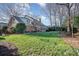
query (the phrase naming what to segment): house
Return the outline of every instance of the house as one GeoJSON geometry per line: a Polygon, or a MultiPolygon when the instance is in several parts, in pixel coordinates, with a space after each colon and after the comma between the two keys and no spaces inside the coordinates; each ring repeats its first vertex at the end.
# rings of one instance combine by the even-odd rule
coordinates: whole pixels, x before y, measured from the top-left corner
{"type": "Polygon", "coordinates": [[[0,22],[0,35],[2,35],[2,33],[3,27],[7,27],[7,23],[3,22],[0,22]]]}
{"type": "Polygon", "coordinates": [[[3,22],[0,22],[0,29],[1,31],[3,27],[7,26],[7,23],[3,22]]]}
{"type": "Polygon", "coordinates": [[[33,16],[34,17],[26,15],[25,14],[25,18],[29,19],[30,20],[26,23],[28,23],[27,26],[28,24],[27,28],[28,26],[27,31],[46,31],[47,27],[48,26],[45,26],[42,22],[41,24],[41,19],[33,16]]]}
{"type": "Polygon", "coordinates": [[[9,21],[8,26],[8,31],[12,31],[10,30],[15,27],[17,24],[18,23],[24,23],[26,26],[26,30],[27,32],[40,31],[46,31],[46,26],[43,24],[38,20],[30,16],[26,15],[24,17],[12,16],[9,21]]]}
{"type": "Polygon", "coordinates": [[[18,23],[25,23],[19,18],[21,17],[13,16],[12,16],[9,21],[8,25],[8,29],[6,29],[10,32],[12,32],[12,30],[17,24],[18,23]]]}

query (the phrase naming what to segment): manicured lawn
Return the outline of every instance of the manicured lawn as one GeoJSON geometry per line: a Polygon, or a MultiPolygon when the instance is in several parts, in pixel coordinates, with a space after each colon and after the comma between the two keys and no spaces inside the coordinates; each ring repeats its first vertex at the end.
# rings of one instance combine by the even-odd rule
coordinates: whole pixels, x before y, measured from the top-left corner
{"type": "Polygon", "coordinates": [[[40,33],[35,33],[25,34],[21,34],[17,35],[16,33],[16,35],[12,35],[6,36],[3,38],[4,37],[0,37],[4,39],[0,39],[0,41],[4,41],[13,42],[18,48],[19,55],[23,56],[27,55],[31,55],[32,57],[32,55],[37,56],[41,55],[39,56],[49,55],[47,56],[55,55],[53,56],[58,55],[58,56],[61,55],[68,55],[66,56],[71,55],[79,55],[78,52],[79,54],[79,49],[77,48],[73,48],[69,45],[65,43],[63,39],[60,37],[59,36],[58,32],[38,32],[40,33]]]}

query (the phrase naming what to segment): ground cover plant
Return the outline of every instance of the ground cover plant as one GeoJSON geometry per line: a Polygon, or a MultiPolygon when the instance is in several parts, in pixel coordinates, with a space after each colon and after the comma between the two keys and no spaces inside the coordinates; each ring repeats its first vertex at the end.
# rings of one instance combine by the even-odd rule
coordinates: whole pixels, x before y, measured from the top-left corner
{"type": "Polygon", "coordinates": [[[79,49],[78,48],[74,48],[68,44],[67,45],[61,37],[59,37],[59,32],[38,32],[36,33],[21,34],[18,34],[10,35],[2,37],[0,37],[0,42],[4,41],[9,42],[11,42],[15,44],[18,49],[18,54],[22,56],[32,55],[30,56],[34,55],[32,56],[40,56],[38,55],[42,56],[46,56],[44,55],[49,56],[63,56],[64,55],[68,56],[71,55],[69,56],[75,55],[79,55],[78,52],[79,54],[79,49]]]}

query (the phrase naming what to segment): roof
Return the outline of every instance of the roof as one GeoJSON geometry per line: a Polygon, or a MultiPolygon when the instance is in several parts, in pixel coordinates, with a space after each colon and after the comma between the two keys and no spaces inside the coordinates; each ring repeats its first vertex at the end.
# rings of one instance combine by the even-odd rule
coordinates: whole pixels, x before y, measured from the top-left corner
{"type": "Polygon", "coordinates": [[[36,19],[40,19],[39,18],[26,15],[25,16],[26,18],[34,20],[32,21],[35,22],[42,26],[46,26],[38,20],[36,19]]]}
{"type": "Polygon", "coordinates": [[[22,19],[21,18],[23,17],[20,17],[14,16],[16,20],[20,23],[24,23],[22,19]]]}
{"type": "Polygon", "coordinates": [[[37,18],[31,16],[25,15],[27,16],[23,17],[14,16],[15,18],[19,23],[23,23],[27,24],[27,20],[29,20],[36,23],[41,26],[45,26],[46,27],[45,25],[38,20],[37,19],[37,18]]]}

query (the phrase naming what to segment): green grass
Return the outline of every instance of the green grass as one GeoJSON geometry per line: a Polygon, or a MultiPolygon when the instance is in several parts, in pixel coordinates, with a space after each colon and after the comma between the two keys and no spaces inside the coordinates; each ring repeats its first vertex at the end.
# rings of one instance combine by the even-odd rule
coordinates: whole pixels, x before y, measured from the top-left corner
{"type": "Polygon", "coordinates": [[[64,42],[62,38],[60,37],[59,36],[58,32],[40,32],[36,33],[24,34],[18,34],[20,35],[15,34],[17,35],[11,35],[3,37],[5,38],[1,37],[0,38],[4,38],[2,39],[0,39],[0,41],[4,41],[11,42],[15,43],[15,44],[18,48],[19,55],[23,56],[27,55],[40,56],[38,55],[43,56],[47,55],[50,56],[54,56],[52,55],[56,56],[67,55],[65,56],[72,55],[70,56],[74,55],[79,55],[78,52],[79,54],[78,50],[79,52],[79,49],[74,48],[64,42]]]}

